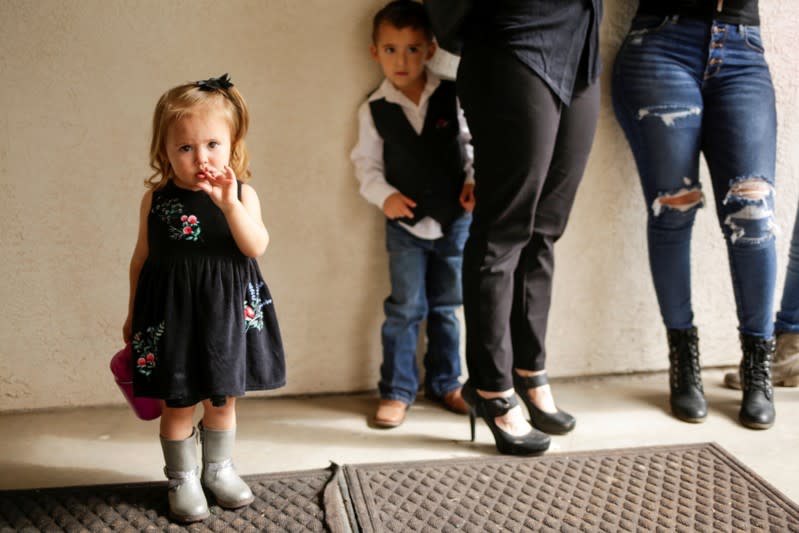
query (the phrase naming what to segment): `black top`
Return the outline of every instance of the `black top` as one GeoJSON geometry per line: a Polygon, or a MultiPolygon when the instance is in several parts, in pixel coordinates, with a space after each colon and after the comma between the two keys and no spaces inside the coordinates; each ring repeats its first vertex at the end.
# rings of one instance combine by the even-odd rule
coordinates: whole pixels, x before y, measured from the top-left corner
{"type": "Polygon", "coordinates": [[[412,225],[427,216],[434,218],[446,229],[463,211],[458,199],[465,179],[465,152],[460,136],[455,83],[443,79],[430,97],[422,131],[418,135],[398,104],[391,103],[382,98],[370,102],[370,109],[375,126],[383,141],[383,156],[386,181],[402,193],[416,202],[413,219],[403,218],[402,222],[412,225]]]}
{"type": "Polygon", "coordinates": [[[510,49],[514,55],[546,82],[557,96],[566,104],[570,102],[575,86],[590,84],[597,79],[600,69],[599,46],[599,29],[603,8],[603,0],[476,0],[474,9],[466,22],[465,35],[466,47],[470,39],[492,43],[510,49]]]}
{"type": "Polygon", "coordinates": [[[679,15],[734,24],[759,25],[758,0],[640,0],[638,14],[666,16],[673,15],[679,15]]]}

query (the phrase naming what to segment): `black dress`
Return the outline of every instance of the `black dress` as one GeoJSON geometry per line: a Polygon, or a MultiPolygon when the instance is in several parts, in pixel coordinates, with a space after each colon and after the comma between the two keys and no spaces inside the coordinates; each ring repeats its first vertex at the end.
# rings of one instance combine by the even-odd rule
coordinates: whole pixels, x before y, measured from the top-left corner
{"type": "Polygon", "coordinates": [[[273,302],[255,259],[247,257],[238,249],[222,212],[203,191],[194,191],[178,188],[171,179],[164,188],[153,193],[148,222],[148,257],[140,273],[135,298],[132,325],[134,392],[136,396],[162,398],[172,407],[185,407],[210,398],[217,404],[226,396],[240,397],[247,391],[272,389],[285,385],[285,359],[273,302]]]}

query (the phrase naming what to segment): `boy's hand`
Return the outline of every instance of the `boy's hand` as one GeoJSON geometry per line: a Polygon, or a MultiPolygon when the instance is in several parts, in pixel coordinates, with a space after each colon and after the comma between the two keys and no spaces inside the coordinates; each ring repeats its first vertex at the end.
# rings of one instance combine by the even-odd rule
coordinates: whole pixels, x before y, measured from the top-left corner
{"type": "Polygon", "coordinates": [[[474,183],[465,183],[461,192],[459,200],[461,205],[467,213],[471,213],[474,209],[476,202],[474,194],[474,183]]]}
{"type": "Polygon", "coordinates": [[[415,215],[411,209],[416,207],[416,202],[400,193],[396,192],[387,197],[383,205],[383,212],[389,219],[406,218],[411,218],[415,215]]]}
{"type": "Polygon", "coordinates": [[[231,167],[225,165],[222,171],[210,166],[204,168],[204,179],[196,185],[209,196],[215,205],[224,210],[225,207],[235,204],[238,200],[238,192],[236,184],[236,176],[231,167]]]}

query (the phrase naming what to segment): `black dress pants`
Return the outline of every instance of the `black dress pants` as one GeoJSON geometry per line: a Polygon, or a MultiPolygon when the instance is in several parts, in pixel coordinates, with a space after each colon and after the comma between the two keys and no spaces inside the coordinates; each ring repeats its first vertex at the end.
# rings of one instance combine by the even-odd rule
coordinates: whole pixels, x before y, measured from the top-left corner
{"type": "Polygon", "coordinates": [[[464,310],[466,322],[466,358],[471,382],[481,390],[502,391],[512,388],[512,368],[539,370],[545,369],[545,341],[550,305],[554,263],[554,244],[563,234],[590,151],[596,127],[599,105],[599,82],[577,88],[569,105],[564,105],[542,79],[505,49],[469,42],[463,49],[457,79],[458,95],[473,137],[476,205],[464,254],[463,271],[464,310]]]}

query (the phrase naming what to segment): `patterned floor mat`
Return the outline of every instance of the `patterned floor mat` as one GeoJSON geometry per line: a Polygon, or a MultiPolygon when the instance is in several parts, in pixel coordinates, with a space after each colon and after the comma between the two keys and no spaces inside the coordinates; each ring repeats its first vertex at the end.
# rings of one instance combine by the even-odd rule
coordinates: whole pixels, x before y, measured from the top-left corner
{"type": "Polygon", "coordinates": [[[186,526],[170,523],[166,515],[166,483],[149,483],[0,491],[0,532],[128,532],[235,531],[364,533],[405,532],[642,532],[693,532],[758,531],[799,533],[799,507],[719,446],[713,443],[555,454],[526,458],[495,456],[451,460],[351,465],[320,470],[245,476],[257,499],[248,507],[230,512],[213,505],[210,519],[186,526]]]}
{"type": "Polygon", "coordinates": [[[364,532],[510,532],[577,531],[622,532],[709,532],[740,531],[799,532],[799,507],[716,444],[684,445],[548,455],[532,458],[491,457],[472,459],[344,466],[344,470],[360,525],[364,532]]]}

